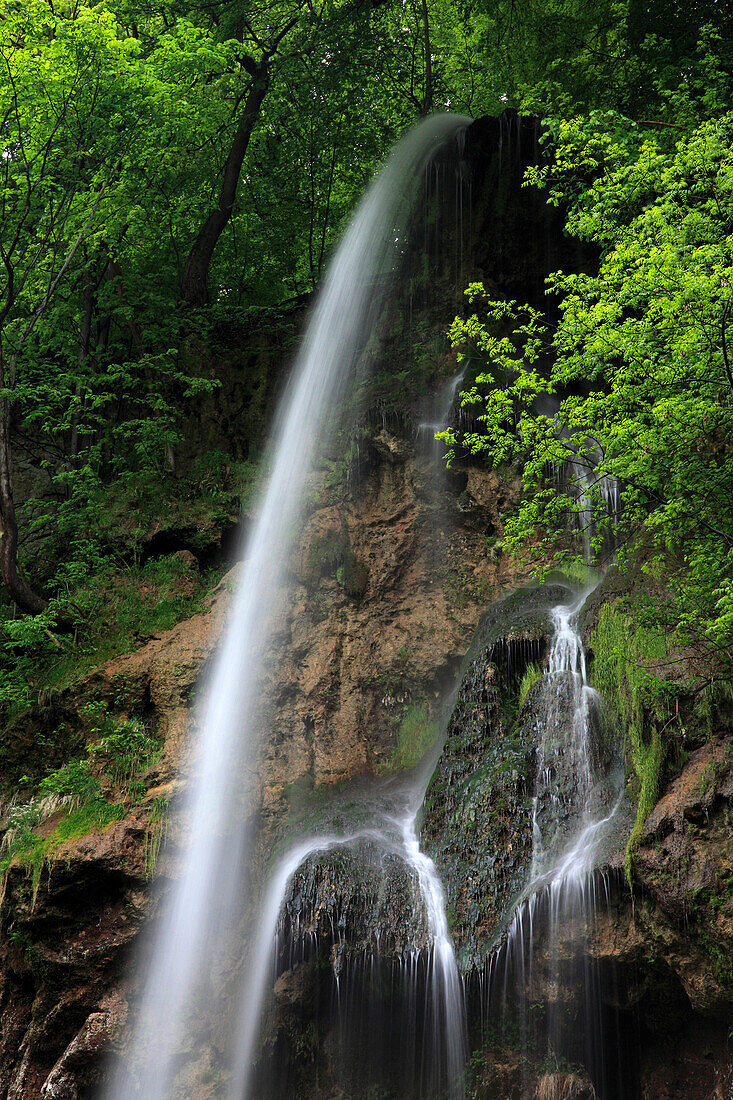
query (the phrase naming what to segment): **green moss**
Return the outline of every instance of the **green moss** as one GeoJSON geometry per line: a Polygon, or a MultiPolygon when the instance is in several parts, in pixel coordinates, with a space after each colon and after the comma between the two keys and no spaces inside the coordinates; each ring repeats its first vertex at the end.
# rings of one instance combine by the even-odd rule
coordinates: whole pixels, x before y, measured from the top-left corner
{"type": "MultiPolygon", "coordinates": [[[[10,811],[0,850],[0,901],[11,866],[19,866],[32,875],[34,903],[43,868],[52,863],[61,845],[97,829],[103,829],[126,815],[126,802],[108,800],[112,789],[129,799],[139,800],[146,788],[142,776],[160,751],[157,740],[148,733],[140,719],[116,719],[102,704],[90,703],[86,709],[94,724],[92,732],[102,736],[87,748],[87,758],[75,759],[42,778],[31,798],[10,811]],[[38,830],[42,823],[60,813],[60,818],[50,835],[40,836],[38,830]]],[[[150,853],[146,836],[146,867],[153,867],[160,842],[160,836],[150,841],[150,853]]],[[[162,834],[163,822],[161,808],[154,805],[149,828],[162,834]]]]}
{"type": "Polygon", "coordinates": [[[0,857],[0,901],[4,898],[5,888],[11,867],[15,866],[25,870],[32,880],[32,907],[35,903],[43,870],[53,862],[59,849],[65,842],[83,836],[96,829],[103,829],[124,817],[126,809],[122,803],[111,804],[100,798],[96,798],[86,805],[67,810],[58,824],[47,837],[41,837],[27,824],[30,819],[30,811],[37,811],[39,821],[43,809],[33,801],[25,806],[26,822],[19,828],[13,828],[13,818],[3,840],[2,853],[0,857]]]}
{"type": "Polygon", "coordinates": [[[368,572],[366,568],[357,558],[351,549],[347,548],[344,554],[342,563],[337,572],[337,580],[348,596],[359,599],[364,593],[368,582],[368,572]]]}
{"type": "Polygon", "coordinates": [[[489,602],[493,592],[490,580],[484,576],[477,576],[469,563],[450,568],[445,579],[445,588],[450,602],[460,609],[464,609],[471,604],[483,605],[489,602]]]}
{"type": "Polygon", "coordinates": [[[668,720],[677,689],[675,684],[658,676],[655,671],[667,657],[666,639],[659,632],[638,624],[616,601],[601,608],[592,641],[594,656],[591,678],[594,686],[613,706],[625,723],[630,763],[639,782],[637,816],[625,851],[625,868],[627,880],[631,883],[634,853],[639,842],[644,824],[659,797],[661,778],[667,751],[661,731],[668,720]]]}
{"type": "Polygon", "coordinates": [[[437,723],[431,719],[428,702],[423,703],[410,705],[405,709],[397,731],[397,744],[386,771],[393,772],[408,770],[416,766],[434,744],[439,732],[437,723]]]}
{"type": "Polygon", "coordinates": [[[308,550],[305,571],[305,582],[309,588],[315,588],[321,577],[333,573],[342,562],[348,546],[348,533],[345,526],[329,528],[312,541],[308,550]]]}
{"type": "Polygon", "coordinates": [[[160,848],[166,832],[169,808],[170,804],[168,798],[155,798],[151,805],[151,811],[145,836],[144,851],[144,864],[146,879],[151,880],[154,875],[160,848]]]}

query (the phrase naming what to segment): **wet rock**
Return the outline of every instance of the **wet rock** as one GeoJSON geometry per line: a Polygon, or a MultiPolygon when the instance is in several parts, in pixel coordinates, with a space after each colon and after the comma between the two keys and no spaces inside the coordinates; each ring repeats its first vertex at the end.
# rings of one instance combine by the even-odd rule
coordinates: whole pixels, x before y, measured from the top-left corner
{"type": "Polygon", "coordinates": [[[527,664],[542,659],[552,629],[548,609],[569,596],[567,587],[552,585],[521,590],[494,605],[482,620],[467,660],[458,697],[448,727],[445,745],[426,796],[422,837],[427,850],[433,856],[446,889],[451,926],[463,970],[481,966],[491,954],[510,921],[517,900],[526,885],[532,856],[532,799],[538,735],[529,709],[519,719],[518,683],[527,664]]]}
{"type": "Polygon", "coordinates": [[[398,855],[387,852],[377,843],[362,841],[332,852],[309,857],[294,876],[282,913],[282,934],[300,939],[314,935],[329,945],[342,945],[351,953],[376,952],[382,955],[405,955],[428,945],[427,925],[416,873],[398,855]]]}
{"type": "MultiPolygon", "coordinates": [[[[277,624],[262,697],[271,735],[261,770],[264,781],[248,811],[261,825],[261,854],[291,815],[311,812],[324,788],[391,769],[403,716],[412,705],[431,709],[454,680],[482,607],[521,578],[509,563],[488,556],[483,534],[453,528],[451,494],[430,492],[421,463],[404,443],[382,432],[358,487],[342,493],[339,503],[315,504],[304,532],[291,597],[276,609],[277,624]],[[314,541],[332,542],[339,553],[309,572],[314,541]]],[[[202,611],[52,696],[5,731],[3,771],[11,781],[37,763],[39,773],[83,752],[96,735],[85,709],[90,701],[121,717],[140,716],[161,742],[162,752],[145,777],[144,801],[122,821],[64,844],[33,900],[33,885],[22,870],[12,871],[7,886],[0,957],[0,1094],[34,1100],[48,1081],[49,1096],[83,1094],[96,1056],[92,1047],[102,1035],[105,998],[120,987],[131,944],[150,905],[146,868],[146,847],[151,808],[156,801],[174,801],[166,829],[171,848],[161,856],[161,890],[176,871],[176,844],[180,837],[174,797],[188,782],[183,754],[199,686],[221,635],[238,573],[236,566],[213,592],[202,611]],[[55,759],[39,748],[39,730],[66,730],[55,759]]],[[[349,889],[325,867],[318,871],[320,895],[308,918],[325,934],[327,912],[347,909],[356,942],[367,944],[376,927],[393,928],[400,948],[417,935],[407,927],[414,911],[409,875],[397,860],[381,866],[381,858],[365,859],[366,879],[354,871],[349,889]]],[[[196,1080],[218,1076],[216,1065],[190,1063],[196,1080]]],[[[179,544],[182,566],[194,571],[193,554],[179,544]]],[[[477,494],[482,483],[479,475],[471,482],[477,494]]]]}
{"type": "Polygon", "coordinates": [[[84,1095],[100,1080],[101,1058],[120,1023],[119,1019],[110,1003],[110,1011],[90,1013],[80,1030],[68,1046],[41,1087],[40,1100],[77,1100],[84,1095]]]}

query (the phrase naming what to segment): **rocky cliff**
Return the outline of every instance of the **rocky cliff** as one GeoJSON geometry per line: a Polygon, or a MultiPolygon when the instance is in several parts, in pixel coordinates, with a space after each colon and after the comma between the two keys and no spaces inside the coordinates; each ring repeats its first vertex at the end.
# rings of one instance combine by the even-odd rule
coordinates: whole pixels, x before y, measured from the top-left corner
{"type": "MultiPolygon", "coordinates": [[[[415,279],[399,322],[383,320],[387,350],[366,391],[355,440],[330,457],[312,478],[304,526],[278,615],[268,682],[261,685],[268,737],[256,797],[244,810],[258,830],[254,875],[263,871],[286,835],[330,806],[343,813],[364,794],[412,770],[442,730],[448,732],[426,799],[423,840],[443,875],[452,930],[467,991],[472,1097],[592,1100],[596,1091],[580,1055],[550,1067],[509,1034],[486,1033],[486,978],[527,879],[537,746],[525,673],[547,660],[550,607],[559,590],[525,590],[534,564],[508,561],[495,547],[519,492],[516,472],[486,470],[468,462],[447,478],[417,430],[435,393],[456,371],[441,339],[464,284],[477,277],[511,298],[537,300],[546,271],[593,263],[562,236],[560,215],[520,186],[524,168],[539,157],[538,123],[509,114],[470,126],[458,161],[440,167],[456,198],[427,242],[430,278],[415,279]],[[448,241],[451,264],[438,262],[438,238],[448,241]]],[[[192,616],[42,698],[7,724],[0,758],[4,780],[0,962],[0,1096],[76,1100],[94,1095],[108,1057],[125,1057],[125,1021],[135,993],[132,949],[173,877],[183,836],[176,798],[187,782],[186,742],[196,734],[196,701],[225,621],[238,570],[233,566],[192,616]],[[32,797],[27,780],[57,768],[42,797],[32,797]],[[93,795],[83,808],[75,803],[80,776],[93,795]]],[[[604,1008],[629,1052],[628,1096],[654,1100],[729,1100],[733,1087],[728,1050],[732,991],[731,718],[720,706],[704,721],[690,709],[684,752],[664,776],[660,799],[643,826],[629,883],[622,872],[630,819],[597,873],[605,901],[586,940],[586,959],[602,980],[604,1008]]],[[[279,970],[263,1035],[259,1068],[276,1095],[360,1100],[375,1094],[364,1067],[384,1070],[377,1083],[388,1097],[397,1065],[410,1063],[410,1083],[398,1086],[404,1100],[420,1077],[428,970],[425,923],[410,867],[368,842],[327,857],[312,857],[296,874],[283,911],[279,970]],[[339,995],[362,1023],[356,1037],[340,1034],[339,995]]],[[[282,376],[281,365],[302,315],[302,304],[262,332],[214,333],[211,346],[183,351],[224,382],[193,416],[178,460],[183,470],[210,445],[244,459],[257,452],[282,376]]],[[[248,519],[233,505],[202,530],[192,503],[153,523],[143,543],[149,561],[174,559],[176,585],[195,587],[207,562],[231,566],[248,519]]],[[[220,1067],[215,1021],[200,1048],[181,1052],[201,1100],[218,1095],[220,1067]]],[[[547,971],[537,968],[528,1003],[562,999],[570,1031],[583,1011],[565,988],[548,989],[547,971]]],[[[590,652],[599,605],[618,593],[607,585],[585,627],[590,652]]],[[[535,956],[548,956],[539,926],[535,956]]],[[[638,791],[632,778],[627,798],[632,811],[638,791]]]]}
{"type": "MultiPolygon", "coordinates": [[[[454,680],[482,606],[522,578],[490,545],[502,528],[501,514],[515,499],[516,483],[495,473],[470,470],[458,481],[442,483],[433,465],[404,441],[379,431],[363,454],[350,486],[329,483],[328,470],[317,479],[273,653],[275,672],[267,690],[273,716],[258,802],[250,811],[259,822],[263,849],[285,821],[317,808],[320,792],[358,777],[389,773],[414,763],[434,733],[440,702],[454,680]]],[[[129,948],[175,867],[178,835],[175,792],[187,779],[182,751],[186,728],[195,729],[195,694],[223,627],[236,567],[211,595],[203,610],[126,656],[119,657],[47,700],[8,730],[7,758],[21,759],[30,740],[62,724],[68,751],[81,751],[99,737],[99,712],[112,724],[140,720],[158,745],[132,800],[121,783],[102,779],[107,802],[125,807],[121,819],[83,830],[46,851],[40,868],[20,856],[7,870],[3,908],[2,1031],[0,1035],[0,1078],[5,1094],[16,1098],[89,1096],[100,1071],[100,1052],[124,1025],[130,991],[129,948]],[[168,837],[154,895],[148,885],[163,831],[168,837]]],[[[46,817],[37,832],[51,837],[65,813],[60,809],[46,817]]]]}

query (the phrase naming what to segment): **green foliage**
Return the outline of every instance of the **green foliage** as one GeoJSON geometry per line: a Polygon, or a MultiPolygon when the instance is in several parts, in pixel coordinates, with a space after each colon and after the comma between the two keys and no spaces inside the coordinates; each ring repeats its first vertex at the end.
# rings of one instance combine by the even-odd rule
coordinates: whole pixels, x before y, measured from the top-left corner
{"type": "Polygon", "coordinates": [[[554,328],[535,308],[490,300],[480,285],[468,287],[470,301],[484,304],[484,318],[455,319],[450,336],[463,355],[481,355],[487,365],[463,400],[479,406],[481,429],[458,440],[455,433],[444,434],[450,444],[488,455],[492,463],[521,462],[526,496],[507,524],[504,546],[515,551],[541,540],[561,561],[574,553],[568,545],[568,516],[590,528],[592,551],[600,559],[612,524],[603,495],[604,478],[614,478],[621,487],[623,510],[619,527],[621,564],[642,555],[651,577],[664,575],[669,597],[657,605],[658,624],[672,631],[677,642],[702,647],[733,667],[733,597],[730,578],[733,561],[733,454],[727,444],[733,430],[733,377],[728,347],[732,281],[730,218],[733,214],[733,113],[707,122],[668,148],[668,139],[650,135],[616,114],[593,115],[556,124],[553,135],[552,197],[572,198],[568,230],[603,249],[598,276],[555,274],[548,283],[561,302],[561,317],[554,328]],[[547,470],[570,462],[577,487],[559,493],[547,470]],[[550,415],[536,411],[549,396],[558,409],[550,415]]]}
{"type": "Polygon", "coordinates": [[[132,565],[120,567],[112,560],[103,558],[82,577],[80,572],[68,586],[78,612],[83,612],[84,632],[74,640],[54,635],[49,631],[47,614],[19,620],[12,619],[10,608],[0,606],[0,629],[6,636],[1,660],[5,672],[0,682],[0,705],[6,704],[6,714],[23,711],[37,696],[40,689],[63,686],[82,675],[85,670],[117,654],[132,649],[147,637],[171,627],[182,618],[198,609],[217,574],[199,575],[177,557],[152,559],[143,567],[132,565]]]}
{"type": "Polygon", "coordinates": [[[124,817],[126,807],[121,803],[111,804],[98,796],[87,803],[66,810],[53,830],[46,836],[39,835],[35,830],[35,826],[41,823],[44,817],[43,805],[33,801],[27,804],[22,815],[13,811],[0,849],[0,904],[4,896],[8,875],[12,866],[20,866],[32,877],[33,906],[36,899],[43,870],[56,858],[58,850],[65,842],[87,834],[95,829],[103,829],[124,817]]]}
{"type": "Polygon", "coordinates": [[[541,679],[543,674],[541,669],[537,665],[530,663],[525,670],[520,681],[518,696],[518,705],[520,709],[523,706],[531,690],[537,682],[541,679]]]}
{"type": "Polygon", "coordinates": [[[601,609],[592,641],[594,656],[592,671],[592,684],[613,706],[625,723],[631,764],[639,783],[637,815],[625,854],[626,876],[631,883],[634,851],[639,842],[645,821],[658,799],[666,749],[663,732],[672,714],[677,685],[661,677],[660,672],[667,656],[666,640],[658,631],[641,626],[615,604],[606,604],[601,609]]]}
{"type": "Polygon", "coordinates": [[[181,537],[185,546],[205,558],[218,547],[222,530],[239,519],[240,510],[251,505],[259,469],[252,460],[238,464],[219,452],[202,455],[186,476],[165,478],[141,471],[121,476],[112,487],[93,477],[77,480],[71,498],[28,501],[25,507],[36,517],[28,526],[36,544],[35,567],[59,593],[51,608],[40,615],[17,618],[12,608],[0,599],[0,704],[8,716],[26,709],[45,689],[63,687],[95,665],[135,646],[201,609],[208,592],[221,576],[220,566],[201,569],[188,556],[168,553],[143,560],[152,533],[171,531],[172,542],[181,537]],[[74,637],[54,633],[55,605],[73,608],[79,629],[74,637]]]}
{"type": "Polygon", "coordinates": [[[138,773],[146,771],[154,761],[160,750],[159,741],[149,734],[144,725],[139,719],[123,719],[114,723],[113,729],[99,741],[89,746],[88,752],[91,762],[108,776],[113,785],[129,793],[132,781],[138,773]]]}
{"type": "MultiPolygon", "coordinates": [[[[109,796],[114,790],[128,800],[144,792],[145,784],[140,778],[153,762],[161,747],[138,719],[115,719],[102,704],[91,704],[86,708],[94,723],[92,732],[101,736],[88,746],[86,758],[72,760],[43,778],[28,801],[10,807],[0,848],[0,892],[4,892],[8,873],[12,865],[23,867],[32,875],[34,901],[43,868],[52,863],[60,846],[95,829],[100,830],[123,818],[126,812],[126,801],[110,801],[109,796]],[[52,830],[39,833],[39,828],[51,817],[58,818],[52,830]]],[[[167,800],[158,800],[153,805],[149,826],[150,839],[146,838],[146,866],[154,867],[163,830],[167,800]]]]}
{"type": "Polygon", "coordinates": [[[89,760],[85,759],[71,761],[60,769],[49,774],[39,783],[39,792],[41,796],[50,795],[65,801],[68,805],[78,807],[88,804],[99,796],[101,789],[101,785],[97,776],[92,773],[89,760]]]}
{"type": "Polygon", "coordinates": [[[169,799],[160,797],[152,800],[151,809],[145,836],[144,857],[145,876],[151,881],[154,876],[161,845],[164,839],[166,830],[169,810],[169,799]]]}

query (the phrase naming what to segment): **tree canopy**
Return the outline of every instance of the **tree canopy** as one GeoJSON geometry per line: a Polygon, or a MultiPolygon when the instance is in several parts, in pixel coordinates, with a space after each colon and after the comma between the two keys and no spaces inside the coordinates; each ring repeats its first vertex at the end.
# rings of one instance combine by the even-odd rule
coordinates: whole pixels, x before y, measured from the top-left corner
{"type": "Polygon", "coordinates": [[[84,618],[79,585],[101,567],[100,494],[106,485],[175,484],[177,449],[187,408],[218,384],[197,370],[197,350],[219,324],[246,324],[253,312],[303,297],[318,285],[333,242],[392,140],[430,110],[454,110],[475,116],[513,107],[542,115],[548,161],[529,183],[567,210],[567,233],[596,245],[601,257],[597,275],[555,274],[550,288],[560,321],[506,302],[453,326],[453,340],[487,361],[472,400],[485,403],[481,430],[464,442],[472,450],[524,463],[528,495],[508,531],[513,546],[541,531],[562,542],[567,508],[597,507],[599,551],[610,521],[600,492],[612,476],[622,488],[621,540],[629,555],[643,548],[648,567],[670,572],[670,622],[702,646],[729,647],[733,616],[730,582],[731,162],[733,39],[727,6],[710,0],[684,4],[674,0],[357,0],[105,0],[93,5],[70,0],[0,0],[0,128],[3,144],[0,244],[0,565],[11,601],[2,612],[13,625],[14,605],[37,618],[37,634],[84,618]],[[592,470],[581,501],[548,485],[542,470],[568,453],[592,470]],[[48,477],[42,491],[17,491],[17,446],[37,448],[48,477]]]}

